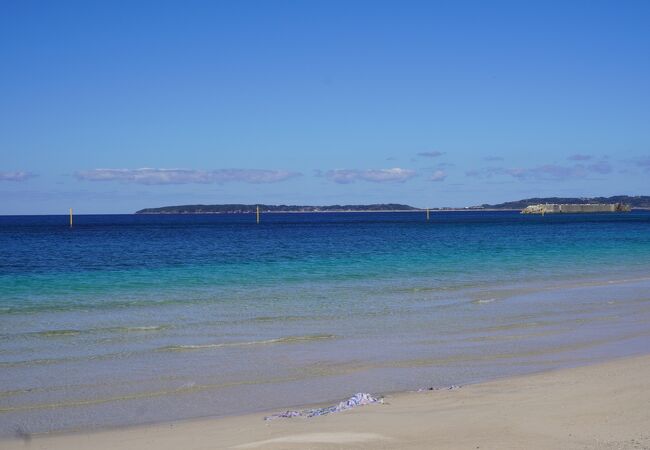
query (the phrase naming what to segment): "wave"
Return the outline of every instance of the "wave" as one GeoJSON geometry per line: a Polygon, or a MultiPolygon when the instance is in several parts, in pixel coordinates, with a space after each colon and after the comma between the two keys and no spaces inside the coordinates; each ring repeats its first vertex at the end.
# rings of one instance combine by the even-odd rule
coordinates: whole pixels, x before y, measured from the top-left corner
{"type": "Polygon", "coordinates": [[[296,381],[301,378],[297,376],[287,376],[262,379],[231,381],[219,383],[197,384],[192,382],[186,383],[176,388],[163,389],[159,390],[138,392],[127,394],[96,398],[87,398],[73,399],[57,402],[32,404],[4,405],[0,405],[0,415],[8,413],[41,410],[47,410],[65,408],[84,407],[94,405],[135,400],[147,399],[166,396],[187,394],[213,390],[252,385],[283,383],[292,381],[296,381]]]}
{"type": "Polygon", "coordinates": [[[244,319],[238,322],[259,322],[264,323],[268,322],[289,321],[296,321],[313,319],[316,316],[305,316],[290,315],[286,316],[261,316],[255,317],[248,319],[244,319]]]}
{"type": "Polygon", "coordinates": [[[13,334],[6,334],[0,335],[0,339],[12,339],[16,337],[54,338],[66,337],[82,335],[87,335],[103,333],[134,333],[153,332],[165,330],[171,328],[171,325],[152,325],[148,326],[129,326],[103,327],[84,329],[58,329],[26,332],[13,334]]]}
{"type": "Polygon", "coordinates": [[[81,332],[80,330],[70,329],[62,329],[58,330],[48,330],[31,333],[30,334],[35,336],[50,337],[56,337],[75,336],[80,334],[81,332]]]}
{"type": "Polygon", "coordinates": [[[100,329],[96,329],[99,330],[105,331],[124,332],[128,333],[131,332],[143,332],[160,331],[168,329],[172,326],[169,325],[155,325],[151,326],[134,326],[112,327],[100,329]]]}
{"type": "Polygon", "coordinates": [[[322,340],[333,339],[338,336],[327,334],[313,334],[315,335],[296,336],[292,336],[256,341],[231,342],[208,344],[171,345],[151,350],[129,351],[102,354],[78,356],[55,358],[47,358],[27,360],[11,361],[0,361],[0,368],[9,368],[40,365],[48,365],[84,361],[96,361],[120,358],[131,357],[152,351],[165,352],[174,352],[191,351],[220,348],[262,345],[283,344],[303,342],[310,342],[322,340]]]}
{"type": "Polygon", "coordinates": [[[335,335],[327,334],[314,334],[316,335],[296,336],[290,336],[286,337],[255,341],[233,342],[205,344],[194,344],[172,345],[159,348],[158,351],[190,351],[210,349],[229,347],[252,346],[260,345],[281,344],[315,341],[333,339],[337,337],[335,335]]]}
{"type": "Polygon", "coordinates": [[[491,303],[497,300],[496,298],[489,298],[485,299],[480,299],[472,301],[473,304],[486,304],[491,303]]]}

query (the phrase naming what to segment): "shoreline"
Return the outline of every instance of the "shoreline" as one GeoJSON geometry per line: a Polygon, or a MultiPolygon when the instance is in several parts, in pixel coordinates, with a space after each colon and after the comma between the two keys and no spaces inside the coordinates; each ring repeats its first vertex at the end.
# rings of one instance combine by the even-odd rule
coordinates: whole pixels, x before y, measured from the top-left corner
{"type": "MultiPolygon", "coordinates": [[[[54,436],[75,433],[90,434],[98,432],[165,425],[207,420],[212,421],[221,421],[229,418],[268,415],[284,412],[288,409],[299,409],[335,405],[359,391],[375,395],[400,396],[404,393],[432,386],[443,390],[447,386],[455,384],[466,386],[488,383],[498,380],[513,378],[586,365],[598,364],[612,360],[643,354],[647,351],[647,340],[650,332],[645,325],[640,332],[628,333],[613,339],[609,338],[592,343],[587,341],[559,348],[549,347],[550,352],[542,348],[540,352],[533,351],[514,354],[498,353],[494,355],[495,361],[514,358],[530,358],[518,365],[512,365],[518,370],[502,373],[508,369],[493,371],[488,363],[477,375],[468,377],[462,375],[440,379],[435,377],[448,367],[445,358],[433,358],[425,364],[436,368],[431,373],[435,376],[426,384],[408,382],[396,388],[378,386],[375,378],[375,383],[357,383],[355,388],[346,383],[342,384],[348,388],[334,392],[323,387],[325,383],[315,385],[306,394],[295,398],[295,392],[287,393],[281,384],[270,384],[268,390],[274,392],[276,403],[236,410],[222,406],[228,397],[212,397],[213,402],[207,402],[199,414],[187,415],[177,408],[163,408],[164,416],[143,421],[141,417],[123,419],[118,423],[86,421],[86,425],[78,423],[68,426],[46,429],[31,428],[30,423],[17,420],[7,421],[4,432],[0,436],[0,448],[3,440],[13,435],[54,436]],[[573,356],[557,358],[544,362],[544,355],[553,355],[574,352],[573,356]]],[[[574,289],[591,289],[596,288],[615,289],[619,296],[622,292],[619,287],[632,283],[631,289],[638,291],[637,283],[647,283],[650,279],[645,270],[635,276],[628,272],[625,277],[574,279],[571,283],[551,286],[529,286],[515,285],[510,287],[516,294],[508,293],[507,298],[512,295],[535,296],[551,291],[555,291],[567,293],[574,289]]],[[[416,358],[403,360],[385,361],[384,364],[368,365],[367,370],[380,371],[390,376],[391,369],[417,368],[422,361],[416,358]]],[[[472,300],[469,304],[484,308],[484,302],[492,307],[501,303],[499,292],[491,292],[488,300],[472,300]]],[[[237,402],[244,404],[247,395],[250,399],[251,386],[237,395],[237,402]]],[[[482,359],[468,356],[464,362],[458,362],[461,366],[470,367],[482,359]]],[[[177,400],[186,408],[195,408],[197,404],[186,398],[177,400]]],[[[120,401],[109,397],[106,402],[99,400],[97,404],[120,401]]],[[[41,409],[28,404],[24,411],[41,409]]],[[[338,374],[344,377],[354,372],[354,367],[352,372],[343,371],[338,374]]],[[[65,417],[67,409],[60,409],[60,417],[65,417]]],[[[507,322],[503,331],[507,334],[510,327],[507,322]]],[[[12,413],[5,412],[7,420],[12,413]]],[[[494,334],[500,334],[501,330],[494,330],[494,334]]],[[[58,403],[46,406],[59,407],[58,403]]],[[[608,308],[615,302],[607,302],[608,308]]],[[[59,405],[63,408],[75,405],[59,405]]],[[[409,379],[400,375],[400,380],[409,379]]],[[[190,355],[201,353],[192,351],[190,355]]],[[[312,379],[305,379],[306,383],[312,379]]]]}
{"type": "Polygon", "coordinates": [[[650,417],[650,353],[570,368],[557,369],[520,376],[509,377],[463,386],[459,389],[386,394],[385,404],[375,404],[321,417],[285,419],[265,421],[264,417],[278,411],[214,418],[200,418],[181,421],[74,432],[48,433],[31,436],[18,432],[15,439],[0,439],[2,447],[8,449],[30,448],[39,449],[79,449],[92,447],[100,450],[112,448],[164,449],[183,448],[187,450],[209,448],[469,448],[527,448],[536,449],[567,448],[650,448],[650,433],[647,429],[650,417]]]}

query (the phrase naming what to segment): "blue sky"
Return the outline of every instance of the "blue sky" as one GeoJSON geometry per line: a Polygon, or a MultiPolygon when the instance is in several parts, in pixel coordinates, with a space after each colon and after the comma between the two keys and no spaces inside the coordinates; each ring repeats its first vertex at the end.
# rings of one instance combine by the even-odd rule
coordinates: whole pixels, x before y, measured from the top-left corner
{"type": "Polygon", "coordinates": [[[271,203],[316,204],[398,202],[421,206],[465,206],[537,196],[650,195],[650,2],[557,1],[530,2],[480,1],[419,2],[305,1],[133,1],[90,2],[6,0],[0,8],[0,214],[57,214],[73,206],[78,213],[127,213],[145,207],[190,203],[271,203]]]}

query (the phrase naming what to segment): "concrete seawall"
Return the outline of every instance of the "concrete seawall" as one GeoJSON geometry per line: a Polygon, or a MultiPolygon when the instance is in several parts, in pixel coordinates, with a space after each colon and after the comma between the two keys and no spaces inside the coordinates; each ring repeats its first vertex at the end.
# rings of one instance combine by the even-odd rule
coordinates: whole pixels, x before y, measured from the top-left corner
{"type": "Polygon", "coordinates": [[[546,204],[530,205],[520,212],[523,214],[532,214],[575,213],[600,213],[607,212],[611,213],[620,212],[630,212],[630,206],[622,203],[614,203],[612,204],[546,204]]]}

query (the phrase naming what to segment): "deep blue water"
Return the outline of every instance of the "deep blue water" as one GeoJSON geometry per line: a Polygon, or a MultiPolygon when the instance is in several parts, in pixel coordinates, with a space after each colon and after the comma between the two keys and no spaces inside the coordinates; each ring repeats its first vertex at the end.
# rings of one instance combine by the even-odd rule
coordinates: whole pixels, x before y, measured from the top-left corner
{"type": "Polygon", "coordinates": [[[573,278],[613,267],[623,271],[646,267],[650,261],[650,214],[644,211],[627,214],[526,216],[511,212],[447,212],[434,214],[428,223],[422,213],[266,214],[261,225],[254,224],[254,215],[113,215],[77,216],[72,230],[68,226],[66,216],[0,217],[0,312],[119,303],[136,292],[146,297],[155,297],[166,289],[196,290],[200,298],[205,288],[274,285],[280,283],[339,282],[344,280],[403,277],[422,277],[439,286],[509,280],[523,276],[542,279],[548,276],[573,278]]]}
{"type": "Polygon", "coordinates": [[[433,212],[428,223],[424,213],[264,214],[258,226],[253,215],[77,215],[72,230],[66,216],[0,216],[0,368],[3,380],[0,396],[0,435],[19,427],[31,432],[236,413],[340,398],[359,390],[386,391],[467,382],[650,350],[647,324],[650,317],[650,213],[528,216],[512,212],[462,212],[433,212]]]}

